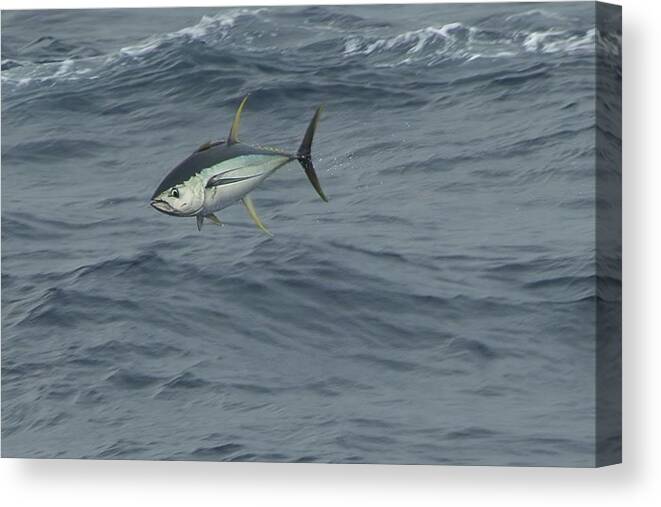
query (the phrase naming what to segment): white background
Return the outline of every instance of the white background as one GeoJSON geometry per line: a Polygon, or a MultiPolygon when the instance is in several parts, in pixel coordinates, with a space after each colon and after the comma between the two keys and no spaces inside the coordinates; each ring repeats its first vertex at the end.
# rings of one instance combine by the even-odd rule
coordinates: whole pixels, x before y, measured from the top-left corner
{"type": "MultiPolygon", "coordinates": [[[[441,504],[463,507],[487,504],[491,506],[653,505],[661,501],[661,463],[659,394],[661,365],[660,328],[661,298],[657,292],[661,259],[659,232],[661,176],[660,80],[661,44],[661,2],[653,0],[623,0],[624,91],[624,464],[600,469],[552,469],[477,467],[214,463],[194,463],[0,459],[0,500],[6,505],[93,505],[112,506],[137,504],[167,506],[212,504],[263,505],[336,505],[341,504],[396,505],[441,504]]],[[[0,0],[1,9],[24,8],[276,4],[311,4],[320,0],[278,2],[239,0],[234,2],[199,0],[190,3],[174,0],[110,0],[89,2],[66,0],[0,0]]]]}

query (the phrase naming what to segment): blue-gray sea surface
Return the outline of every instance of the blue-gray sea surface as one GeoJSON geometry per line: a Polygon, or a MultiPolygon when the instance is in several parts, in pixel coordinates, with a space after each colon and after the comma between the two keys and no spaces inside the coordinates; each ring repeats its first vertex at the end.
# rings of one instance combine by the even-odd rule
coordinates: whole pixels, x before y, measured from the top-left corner
{"type": "Polygon", "coordinates": [[[595,448],[595,231],[595,43],[617,51],[617,39],[595,31],[594,3],[198,9],[3,12],[2,18],[2,456],[22,457],[592,466],[595,448]],[[249,93],[240,134],[243,141],[295,150],[317,105],[326,104],[312,151],[329,204],[320,201],[298,164],[286,165],[252,194],[258,211],[275,238],[258,231],[240,204],[218,214],[227,226],[196,229],[195,220],[165,216],[149,207],[149,197],[165,174],[204,141],[225,138],[239,100],[249,93]]]}

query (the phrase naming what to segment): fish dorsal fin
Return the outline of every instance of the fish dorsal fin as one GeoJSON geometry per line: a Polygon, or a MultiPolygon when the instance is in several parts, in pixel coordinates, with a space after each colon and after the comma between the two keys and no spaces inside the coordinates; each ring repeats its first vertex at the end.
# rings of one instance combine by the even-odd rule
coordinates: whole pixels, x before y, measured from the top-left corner
{"type": "Polygon", "coordinates": [[[273,236],[272,234],[265,226],[261,221],[256,211],[252,200],[249,195],[245,195],[242,200],[242,201],[246,208],[250,216],[259,229],[260,229],[268,235],[273,236]]]}
{"type": "Polygon", "coordinates": [[[227,145],[238,143],[238,135],[240,124],[241,114],[246,102],[247,102],[248,96],[246,96],[242,101],[237,110],[233,121],[227,141],[227,145]]]}

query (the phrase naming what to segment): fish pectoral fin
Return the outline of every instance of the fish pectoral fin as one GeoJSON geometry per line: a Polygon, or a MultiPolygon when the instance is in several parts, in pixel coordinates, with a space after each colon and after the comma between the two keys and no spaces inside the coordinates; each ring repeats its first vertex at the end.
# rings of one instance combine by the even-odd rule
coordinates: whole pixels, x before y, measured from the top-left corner
{"type": "Polygon", "coordinates": [[[265,226],[261,221],[259,217],[256,212],[251,196],[247,195],[243,197],[242,201],[246,208],[250,216],[259,229],[260,229],[264,232],[270,236],[274,236],[265,226]]]}
{"type": "Polygon", "coordinates": [[[237,110],[228,136],[227,143],[228,145],[238,143],[238,135],[240,124],[241,114],[247,100],[249,96],[246,96],[242,101],[239,106],[237,110]]]}
{"type": "Polygon", "coordinates": [[[201,231],[203,224],[204,220],[204,216],[200,214],[196,216],[196,220],[198,231],[201,231]]]}
{"type": "Polygon", "coordinates": [[[240,182],[246,180],[251,179],[255,177],[254,175],[241,177],[235,177],[227,176],[224,174],[220,174],[212,177],[208,180],[206,184],[206,188],[211,188],[228,184],[233,183],[240,182]]]}
{"type": "Polygon", "coordinates": [[[214,213],[206,215],[206,218],[213,223],[219,226],[223,226],[224,225],[214,213]]]}

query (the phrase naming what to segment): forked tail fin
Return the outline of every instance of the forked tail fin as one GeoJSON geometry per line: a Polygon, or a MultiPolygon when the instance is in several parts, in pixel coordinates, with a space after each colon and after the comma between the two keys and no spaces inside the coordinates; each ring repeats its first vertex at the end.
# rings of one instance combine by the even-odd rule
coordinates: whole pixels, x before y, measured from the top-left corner
{"type": "Polygon", "coordinates": [[[297,158],[299,162],[304,169],[307,176],[310,182],[318,194],[324,201],[329,202],[321,188],[321,187],[312,162],[311,149],[313,139],[323,106],[319,106],[316,111],[306,131],[303,139],[297,153],[297,158]]]}

